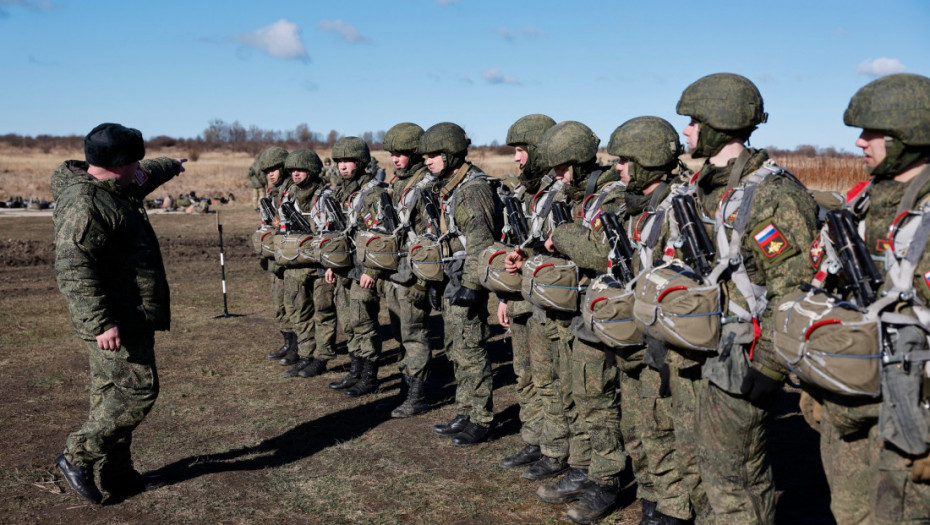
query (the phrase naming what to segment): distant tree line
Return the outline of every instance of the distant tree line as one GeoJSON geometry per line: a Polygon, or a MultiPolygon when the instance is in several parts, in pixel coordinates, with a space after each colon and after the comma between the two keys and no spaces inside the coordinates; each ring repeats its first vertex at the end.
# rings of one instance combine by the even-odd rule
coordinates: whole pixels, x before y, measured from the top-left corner
{"type": "MultiPolygon", "coordinates": [[[[302,123],[290,130],[271,130],[252,125],[247,128],[237,121],[229,123],[217,118],[210,121],[201,134],[194,138],[176,138],[162,135],[150,138],[145,143],[151,149],[175,148],[187,150],[190,160],[196,160],[201,152],[221,150],[246,152],[254,155],[271,145],[280,145],[290,150],[300,148],[331,149],[335,142],[344,135],[335,130],[325,133],[311,130],[308,124],[302,123]]],[[[56,149],[82,149],[83,137],[78,135],[62,136],[45,135],[27,136],[8,134],[0,136],[0,143],[19,148],[38,149],[46,153],[56,149]]],[[[771,146],[766,148],[772,156],[793,156],[838,158],[860,156],[856,153],[838,150],[832,147],[821,148],[813,145],[800,145],[793,149],[783,149],[771,146]]],[[[513,154],[513,147],[499,144],[495,139],[488,145],[471,147],[478,153],[513,154]]],[[[358,135],[369,144],[372,150],[381,150],[386,130],[364,132],[358,135]]]]}

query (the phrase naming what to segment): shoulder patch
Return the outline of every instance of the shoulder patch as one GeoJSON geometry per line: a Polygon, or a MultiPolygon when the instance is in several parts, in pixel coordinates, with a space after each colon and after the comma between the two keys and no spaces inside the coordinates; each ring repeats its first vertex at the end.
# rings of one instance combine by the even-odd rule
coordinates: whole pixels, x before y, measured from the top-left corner
{"type": "Polygon", "coordinates": [[[821,261],[822,261],[825,249],[819,234],[815,238],[810,247],[809,252],[809,258],[812,265],[815,269],[819,268],[821,261]]]}
{"type": "Polygon", "coordinates": [[[143,170],[140,169],[135,172],[135,180],[138,186],[143,186],[147,181],[149,177],[143,170]]]}
{"type": "Polygon", "coordinates": [[[773,223],[769,223],[753,236],[755,241],[760,247],[763,254],[769,258],[773,258],[782,253],[787,248],[787,242],[782,234],[773,223]]]}
{"type": "Polygon", "coordinates": [[[923,274],[923,279],[926,286],[930,289],[930,271],[927,272],[923,274]]]}

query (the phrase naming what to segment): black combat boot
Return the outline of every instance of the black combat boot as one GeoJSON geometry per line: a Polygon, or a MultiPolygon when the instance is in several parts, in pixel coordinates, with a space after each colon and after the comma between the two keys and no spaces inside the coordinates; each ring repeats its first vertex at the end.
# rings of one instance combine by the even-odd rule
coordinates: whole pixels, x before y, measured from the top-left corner
{"type": "Polygon", "coordinates": [[[617,503],[619,495],[618,487],[610,485],[603,485],[596,483],[592,483],[577,502],[570,507],[567,513],[567,517],[576,523],[583,524],[590,524],[595,522],[613,510],[617,503]]]}
{"type": "Polygon", "coordinates": [[[432,428],[435,433],[446,436],[452,436],[461,432],[464,428],[465,424],[470,421],[469,416],[459,414],[448,423],[442,423],[434,425],[432,428]]]}
{"type": "Polygon", "coordinates": [[[72,489],[80,495],[93,503],[98,504],[102,501],[103,496],[95,484],[93,474],[93,468],[90,466],[77,466],[72,464],[65,458],[64,454],[59,454],[55,459],[55,463],[61,472],[64,478],[72,489]]]}
{"type": "Polygon", "coordinates": [[[424,380],[422,379],[410,376],[404,376],[405,381],[408,386],[407,395],[405,401],[391,412],[391,418],[401,418],[410,417],[427,411],[429,407],[424,394],[424,380]]]}
{"type": "Polygon", "coordinates": [[[328,385],[329,388],[336,390],[348,388],[356,384],[360,377],[362,369],[362,358],[354,356],[351,356],[350,368],[346,376],[341,380],[337,382],[333,382],[328,385]]]}
{"type": "Polygon", "coordinates": [[[290,366],[295,364],[299,361],[298,346],[298,339],[296,334],[292,333],[291,336],[291,344],[278,363],[283,366],[290,366]]]}
{"type": "Polygon", "coordinates": [[[327,361],[313,358],[309,365],[298,371],[298,376],[304,378],[316,377],[316,376],[320,375],[326,371],[327,361]]]}
{"type": "Polygon", "coordinates": [[[542,456],[540,447],[537,445],[528,445],[515,454],[506,457],[500,460],[499,465],[502,468],[507,469],[511,469],[538,461],[542,456]]]}
{"type": "Polygon", "coordinates": [[[270,360],[278,360],[284,357],[291,345],[296,345],[296,333],[280,331],[284,339],[284,343],[281,348],[266,355],[266,358],[270,360]]]}
{"type": "Polygon", "coordinates": [[[454,436],[452,440],[452,444],[458,446],[465,446],[472,445],[484,441],[490,432],[490,426],[487,426],[472,422],[469,419],[463,426],[462,431],[454,436]]]}
{"type": "Polygon", "coordinates": [[[546,456],[542,456],[539,460],[534,463],[527,468],[522,475],[523,478],[534,481],[551,478],[565,471],[568,467],[567,463],[563,460],[546,456]]]}
{"type": "Polygon", "coordinates": [[[536,493],[538,498],[543,501],[549,503],[565,503],[578,500],[594,483],[589,480],[587,475],[587,471],[579,468],[570,468],[564,476],[555,482],[543,485],[538,488],[536,493]]]}
{"type": "Polygon", "coordinates": [[[362,368],[359,380],[352,386],[345,390],[345,395],[349,397],[357,397],[375,392],[378,388],[378,382],[377,377],[378,367],[375,359],[362,359],[362,368]]]}
{"type": "Polygon", "coordinates": [[[645,515],[639,525],[685,525],[693,522],[686,520],[666,515],[657,510],[655,510],[652,516],[646,518],[645,515]]]}
{"type": "Polygon", "coordinates": [[[299,376],[301,371],[311,365],[314,359],[310,358],[300,357],[294,365],[283,374],[284,377],[292,377],[299,376]]]}
{"type": "Polygon", "coordinates": [[[644,499],[641,500],[642,510],[642,516],[641,520],[640,525],[650,525],[654,522],[651,521],[654,516],[655,516],[656,512],[657,503],[655,502],[644,499]]]}

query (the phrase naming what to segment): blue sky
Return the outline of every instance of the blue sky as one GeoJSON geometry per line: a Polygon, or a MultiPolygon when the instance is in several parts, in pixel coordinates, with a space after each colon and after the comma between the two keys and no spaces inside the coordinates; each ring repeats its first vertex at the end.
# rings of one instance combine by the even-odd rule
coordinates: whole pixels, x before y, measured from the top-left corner
{"type": "Polygon", "coordinates": [[[762,93],[770,120],[753,135],[753,145],[788,147],[805,144],[852,150],[857,131],[842,125],[842,114],[852,93],[878,75],[901,71],[930,75],[930,1],[920,0],[647,1],[537,0],[531,2],[470,0],[308,1],[0,0],[0,134],[83,134],[102,121],[115,121],[141,129],[145,136],[195,137],[214,119],[285,131],[305,122],[316,133],[333,129],[347,135],[387,129],[400,121],[413,121],[426,128],[442,120],[463,125],[476,145],[504,140],[508,126],[524,114],[542,112],[558,120],[578,120],[592,127],[605,145],[613,128],[641,114],[663,116],[680,130],[688,123],[674,109],[682,90],[699,77],[716,72],[736,72],[754,80],[762,93]]]}

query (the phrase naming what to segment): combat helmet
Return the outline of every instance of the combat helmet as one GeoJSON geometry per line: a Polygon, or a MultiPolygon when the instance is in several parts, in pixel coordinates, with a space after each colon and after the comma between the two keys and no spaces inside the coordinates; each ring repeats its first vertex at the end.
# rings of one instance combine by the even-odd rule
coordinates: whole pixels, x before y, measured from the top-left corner
{"type": "Polygon", "coordinates": [[[288,155],[287,150],[279,146],[273,146],[262,151],[257,160],[257,166],[261,171],[266,172],[283,167],[288,155]]]}
{"type": "Polygon", "coordinates": [[[308,172],[308,176],[304,180],[299,183],[294,182],[299,186],[304,186],[309,183],[312,179],[318,179],[323,169],[322,162],[317,154],[313,151],[309,149],[299,149],[292,152],[287,156],[284,167],[289,173],[293,170],[302,170],[308,172]]]}
{"type": "Polygon", "coordinates": [[[352,176],[362,173],[368,165],[371,159],[369,147],[367,143],[359,137],[350,136],[341,138],[334,144],[332,152],[332,157],[337,161],[344,159],[356,162],[356,169],[352,176]]]}
{"type": "Polygon", "coordinates": [[[676,167],[682,148],[678,133],[670,123],[661,118],[653,116],[643,116],[631,119],[621,125],[612,133],[608,146],[608,152],[612,155],[628,159],[630,163],[629,167],[630,181],[627,186],[629,191],[640,192],[654,182],[662,179],[676,167]]]}
{"type": "Polygon", "coordinates": [[[289,173],[283,169],[288,153],[283,147],[277,146],[273,146],[266,149],[259,154],[256,163],[257,167],[262,173],[266,174],[276,169],[281,169],[276,182],[271,185],[275,186],[280,186],[285,179],[289,177],[289,173]]]}
{"type": "Polygon", "coordinates": [[[391,153],[412,154],[417,152],[420,138],[425,131],[417,124],[408,122],[402,122],[389,129],[385,135],[383,142],[383,149],[391,153]]]}
{"type": "Polygon", "coordinates": [[[537,146],[540,166],[546,169],[551,169],[560,165],[568,165],[577,166],[589,164],[596,161],[597,150],[600,140],[590,128],[582,123],[575,121],[563,121],[546,130],[541,137],[537,146]]]}
{"type": "Polygon", "coordinates": [[[465,161],[468,147],[471,143],[463,128],[451,122],[441,122],[430,127],[420,138],[417,150],[419,154],[424,155],[440,153],[443,159],[444,167],[439,176],[444,176],[456,169],[465,161]]]}
{"type": "Polygon", "coordinates": [[[678,114],[692,117],[701,124],[697,146],[691,154],[695,157],[706,157],[713,156],[727,143],[735,139],[745,142],[759,124],[767,121],[768,116],[764,111],[762,97],[757,87],[748,79],[740,75],[729,73],[716,73],[700,78],[685,89],[677,105],[676,110],[678,114]]]}
{"type": "Polygon", "coordinates": [[[519,146],[527,151],[527,160],[521,171],[523,181],[529,190],[534,191],[538,181],[548,169],[539,165],[538,144],[544,132],[556,124],[553,118],[543,114],[530,114],[519,119],[508,129],[506,143],[510,146],[519,146]]]}
{"type": "Polygon", "coordinates": [[[886,157],[880,164],[871,170],[872,175],[889,175],[896,174],[923,157],[930,154],[930,78],[914,74],[894,74],[874,80],[857,91],[851,100],[844,114],[844,123],[849,126],[881,131],[886,134],[886,157]]]}

